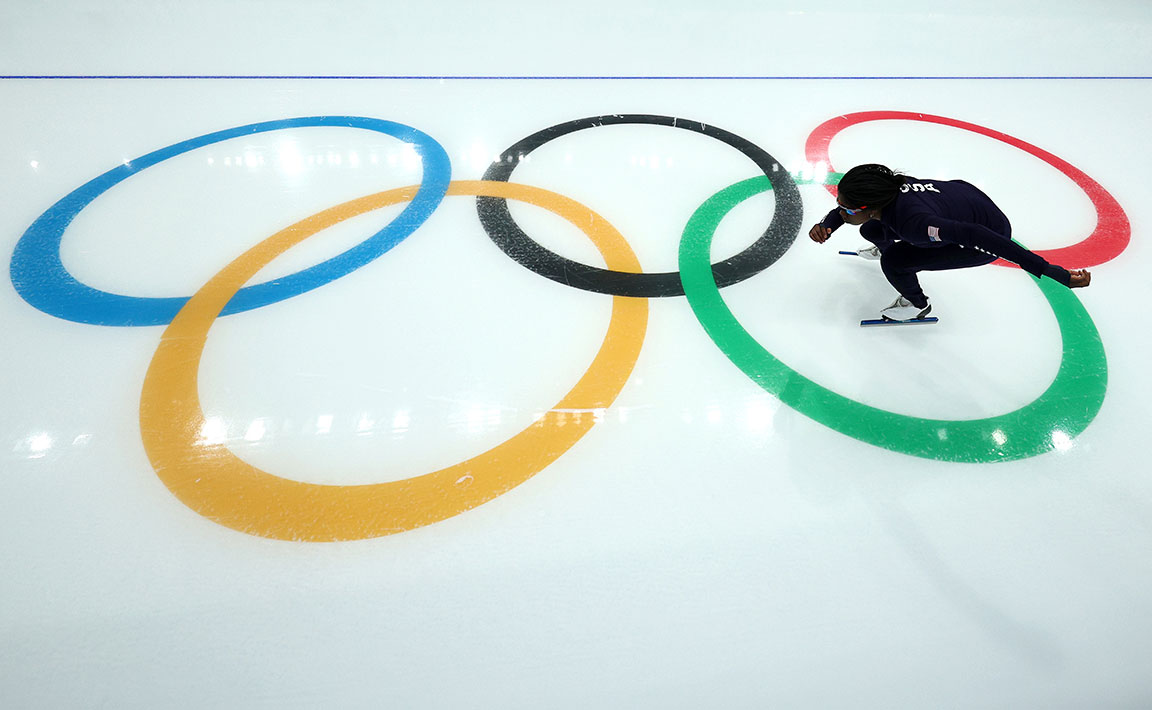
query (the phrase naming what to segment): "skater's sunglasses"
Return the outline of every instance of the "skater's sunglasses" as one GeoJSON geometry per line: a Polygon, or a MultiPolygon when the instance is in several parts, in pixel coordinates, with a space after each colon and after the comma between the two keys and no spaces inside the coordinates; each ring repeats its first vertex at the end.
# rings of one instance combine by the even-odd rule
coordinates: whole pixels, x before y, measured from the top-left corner
{"type": "Polygon", "coordinates": [[[868,205],[863,206],[854,209],[845,207],[845,206],[838,204],[839,209],[843,210],[848,216],[854,215],[868,208],[868,205]]]}

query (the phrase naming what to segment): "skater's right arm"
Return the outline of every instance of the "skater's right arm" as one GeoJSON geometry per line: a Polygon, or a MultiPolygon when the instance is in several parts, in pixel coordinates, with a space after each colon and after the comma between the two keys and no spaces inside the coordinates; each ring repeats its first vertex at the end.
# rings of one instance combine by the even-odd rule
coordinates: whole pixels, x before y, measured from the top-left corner
{"type": "Polygon", "coordinates": [[[901,238],[916,244],[923,244],[929,241],[953,243],[975,248],[1019,265],[1022,269],[1038,278],[1046,276],[1069,288],[1088,287],[1092,275],[1084,270],[1070,271],[1058,265],[1051,264],[1041,256],[1025,248],[1005,235],[1000,234],[983,225],[952,220],[926,213],[916,213],[906,217],[898,228],[901,238]]]}
{"type": "Polygon", "coordinates": [[[826,241],[836,229],[843,225],[843,221],[838,208],[828,213],[822,222],[812,227],[809,233],[810,238],[817,243],[822,243],[826,241]]]}
{"type": "Polygon", "coordinates": [[[1074,288],[1085,287],[1089,285],[1091,281],[1091,273],[1084,269],[1070,271],[1070,282],[1069,287],[1074,288]]]}

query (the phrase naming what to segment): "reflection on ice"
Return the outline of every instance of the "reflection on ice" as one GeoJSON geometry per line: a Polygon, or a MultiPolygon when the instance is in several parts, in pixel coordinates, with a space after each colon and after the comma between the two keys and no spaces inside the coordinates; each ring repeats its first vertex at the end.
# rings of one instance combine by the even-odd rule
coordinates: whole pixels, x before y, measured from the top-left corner
{"type": "Polygon", "coordinates": [[[222,417],[206,417],[201,429],[199,442],[201,446],[212,446],[224,444],[227,439],[227,426],[222,417]]]}
{"type": "Polygon", "coordinates": [[[1073,440],[1066,432],[1059,430],[1053,430],[1051,435],[1054,448],[1060,451],[1067,451],[1073,447],[1073,440]]]}

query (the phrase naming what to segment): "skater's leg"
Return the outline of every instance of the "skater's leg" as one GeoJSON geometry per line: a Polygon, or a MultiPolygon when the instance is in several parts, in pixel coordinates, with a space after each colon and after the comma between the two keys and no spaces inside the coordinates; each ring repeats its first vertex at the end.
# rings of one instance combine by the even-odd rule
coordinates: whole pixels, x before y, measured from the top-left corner
{"type": "Polygon", "coordinates": [[[873,220],[860,225],[859,231],[861,236],[877,247],[882,253],[895,243],[895,240],[886,236],[884,228],[880,222],[873,220]]]}
{"type": "Polygon", "coordinates": [[[927,307],[928,302],[916,274],[921,271],[935,271],[974,267],[994,261],[996,257],[980,251],[951,244],[938,247],[918,247],[905,242],[899,242],[884,250],[881,260],[881,267],[887,279],[896,290],[917,308],[927,307]]]}

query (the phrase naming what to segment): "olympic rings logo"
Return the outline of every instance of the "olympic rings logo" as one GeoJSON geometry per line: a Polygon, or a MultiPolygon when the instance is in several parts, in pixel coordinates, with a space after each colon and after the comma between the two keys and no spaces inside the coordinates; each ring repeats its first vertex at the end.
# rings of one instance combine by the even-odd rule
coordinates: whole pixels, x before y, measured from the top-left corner
{"type": "MultiPolygon", "coordinates": [[[[644,340],[649,298],[685,295],[703,329],[726,356],[751,379],[792,408],[837,431],[876,446],[918,457],[981,464],[1037,456],[1080,434],[1097,415],[1105,396],[1107,368],[1103,345],[1088,312],[1070,291],[1050,282],[1037,281],[1058,320],[1064,352],[1056,379],[1036,401],[1014,412],[978,420],[925,420],[876,409],[839,395],[800,375],[766,350],[740,324],[721,298],[720,289],[765,271],[789,249],[801,228],[802,206],[796,180],[767,152],[745,139],[711,125],[665,116],[639,114],[599,116],[562,123],[528,136],[505,150],[479,181],[451,181],[449,157],[437,141],[414,128],[375,118],[328,116],[269,121],[211,133],[157,150],[109,171],[74,190],[43,213],[20,238],[11,260],[11,279],[18,293],[30,304],[49,315],[82,323],[119,326],[166,325],[144,379],[139,410],[144,448],[160,481],[186,506],[216,523],[254,535],[296,541],[355,540],[402,532],[452,517],[505,493],[547,467],[586,434],[628,381],[644,340]],[[313,484],[286,479],[241,461],[222,443],[208,439],[196,379],[210,328],[217,318],[285,300],[329,283],[378,258],[413,234],[447,196],[473,196],[485,233],[511,258],[548,279],[614,297],[611,319],[602,345],[583,377],[540,420],[489,451],[438,471],[387,483],[346,486],[313,484]],[[235,137],[307,126],[340,126],[383,133],[410,144],[422,161],[422,184],[369,195],[332,207],[279,231],[240,255],[189,298],[142,298],[104,292],[80,283],[64,268],[59,251],[68,225],[84,208],[123,180],[177,155],[235,137]],[[727,187],[701,203],[681,235],[678,273],[644,273],[626,238],[592,209],[554,192],[509,181],[520,159],[543,144],[576,131],[621,124],[655,125],[697,132],[726,144],[748,157],[763,175],[727,187]],[[272,282],[246,285],[266,264],[292,246],[352,216],[407,202],[399,216],[363,242],[328,260],[272,282]],[[548,209],[584,231],[604,258],[604,270],[568,260],[539,245],[516,224],[506,206],[509,198],[548,209]],[[775,210],[765,231],[737,256],[711,264],[708,247],[721,220],[741,202],[768,189],[774,192],[775,210]]],[[[1100,215],[1096,231],[1074,246],[1041,255],[1089,267],[1116,257],[1128,244],[1130,228],[1122,208],[1099,184],[1059,158],[1003,133],[944,117],[896,112],[871,112],[838,117],[819,126],[806,141],[809,161],[827,163],[828,143],[843,127],[864,121],[890,119],[928,121],[981,133],[1022,149],[1058,168],[1086,191],[1100,215]]]]}

